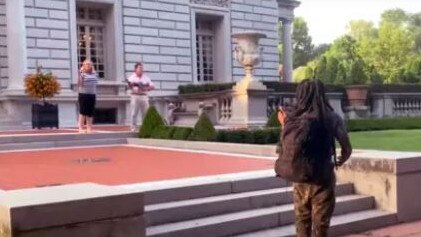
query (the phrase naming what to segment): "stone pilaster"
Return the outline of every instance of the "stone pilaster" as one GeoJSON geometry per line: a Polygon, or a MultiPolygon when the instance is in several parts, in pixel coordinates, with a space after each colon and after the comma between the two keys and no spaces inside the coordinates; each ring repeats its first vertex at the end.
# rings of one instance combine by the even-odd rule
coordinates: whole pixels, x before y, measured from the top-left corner
{"type": "Polygon", "coordinates": [[[15,0],[11,1],[7,1],[6,6],[7,34],[7,40],[8,70],[8,90],[23,90],[24,87],[23,82],[24,76],[27,70],[27,55],[26,38],[25,7],[25,0],[15,0]]]}

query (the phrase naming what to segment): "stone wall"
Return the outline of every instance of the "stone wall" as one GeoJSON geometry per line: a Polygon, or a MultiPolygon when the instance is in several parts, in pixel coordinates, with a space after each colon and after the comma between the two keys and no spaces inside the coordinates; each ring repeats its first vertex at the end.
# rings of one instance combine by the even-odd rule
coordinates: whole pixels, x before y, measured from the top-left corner
{"type": "Polygon", "coordinates": [[[25,2],[26,28],[28,53],[28,71],[30,72],[35,70],[37,66],[42,66],[45,70],[53,72],[61,81],[62,86],[68,88],[70,84],[71,72],[70,44],[69,5],[69,1],[65,0],[29,0],[25,2]]]}
{"type": "Polygon", "coordinates": [[[167,91],[174,91],[182,83],[191,83],[193,79],[192,72],[192,52],[191,48],[190,15],[189,0],[180,0],[176,1],[168,0],[161,0],[157,1],[153,0],[123,0],[123,14],[125,53],[125,68],[128,73],[133,71],[133,66],[135,62],[142,61],[149,76],[153,79],[158,90],[167,91]]]}
{"type": "MultiPolygon", "coordinates": [[[[174,92],[180,84],[194,83],[194,53],[192,49],[192,3],[195,7],[202,5],[204,10],[208,9],[216,11],[212,1],[173,0],[123,0],[117,4],[122,4],[124,56],[124,68],[127,75],[132,71],[135,63],[141,61],[145,64],[145,68],[156,84],[157,89],[166,92],[174,92]]],[[[35,70],[38,65],[42,65],[45,70],[52,71],[62,80],[62,85],[67,88],[71,81],[71,72],[72,62],[71,58],[70,13],[76,9],[70,9],[70,1],[64,0],[26,0],[25,5],[25,12],[27,41],[28,67],[29,72],[35,70]]],[[[263,60],[256,68],[255,72],[256,78],[268,80],[278,80],[278,74],[277,70],[279,58],[277,49],[278,39],[278,8],[275,0],[232,0],[222,7],[227,8],[232,33],[243,31],[254,30],[264,33],[269,37],[260,41],[263,48],[263,60]]],[[[7,87],[7,66],[5,0],[0,0],[0,59],[1,63],[0,74],[0,86],[7,87]]],[[[217,80],[226,81],[239,80],[244,74],[244,70],[235,60],[232,52],[226,52],[223,47],[216,47],[228,57],[232,58],[233,73],[217,80]]],[[[231,43],[231,51],[235,42],[231,43]]]]}
{"type": "MultiPolygon", "coordinates": [[[[232,0],[231,7],[232,31],[234,33],[252,30],[267,34],[267,38],[260,41],[260,45],[263,47],[262,62],[256,66],[254,74],[257,79],[264,80],[279,80],[278,72],[279,58],[277,47],[279,41],[278,30],[278,6],[276,0],[232,0]]],[[[233,71],[233,76],[235,80],[241,79],[244,75],[244,70],[233,57],[234,68],[233,71]]]]}
{"type": "MultiPolygon", "coordinates": [[[[131,72],[134,62],[142,61],[150,76],[157,82],[158,88],[164,91],[175,91],[180,84],[194,82],[193,73],[193,64],[191,24],[191,13],[190,0],[173,1],[169,0],[123,0],[125,59],[125,68],[127,72],[131,72]]],[[[260,41],[263,48],[263,62],[256,67],[255,73],[256,78],[268,80],[278,80],[278,69],[279,58],[277,49],[278,39],[278,31],[277,26],[278,18],[277,4],[275,0],[232,0],[230,7],[231,32],[235,32],[255,30],[266,34],[268,38],[260,41]]],[[[233,63],[233,74],[234,80],[240,80],[244,74],[244,70],[235,60],[231,52],[225,52],[227,57],[232,57],[233,63]]],[[[223,80],[232,81],[231,75],[227,75],[223,80]]],[[[208,8],[213,9],[214,5],[208,8]]]]}
{"type": "Polygon", "coordinates": [[[6,88],[7,86],[7,77],[8,73],[7,71],[8,67],[7,56],[7,51],[6,24],[6,12],[5,1],[7,0],[0,0],[0,89],[2,88],[6,88]]]}

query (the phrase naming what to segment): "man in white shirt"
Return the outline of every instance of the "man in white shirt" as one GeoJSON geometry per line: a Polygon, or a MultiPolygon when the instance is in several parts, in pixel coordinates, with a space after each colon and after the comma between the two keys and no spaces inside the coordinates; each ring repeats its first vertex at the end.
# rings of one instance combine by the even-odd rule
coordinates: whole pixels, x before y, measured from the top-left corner
{"type": "Polygon", "coordinates": [[[143,67],[142,63],[135,63],[135,70],[133,74],[129,77],[128,82],[129,86],[131,90],[131,130],[135,132],[137,128],[138,116],[139,112],[141,112],[142,122],[147,110],[149,107],[149,101],[148,92],[155,89],[154,84],[148,76],[144,74],[143,67]]]}

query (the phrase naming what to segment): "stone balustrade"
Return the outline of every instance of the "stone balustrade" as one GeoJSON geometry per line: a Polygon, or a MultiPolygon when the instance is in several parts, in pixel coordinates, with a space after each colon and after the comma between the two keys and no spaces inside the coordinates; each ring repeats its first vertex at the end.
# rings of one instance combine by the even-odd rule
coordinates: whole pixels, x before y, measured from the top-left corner
{"type": "Polygon", "coordinates": [[[233,91],[229,90],[228,91],[224,91],[208,93],[198,93],[182,95],[162,96],[156,96],[151,98],[151,104],[155,106],[160,114],[171,124],[192,125],[185,122],[180,122],[186,117],[190,117],[194,114],[197,119],[201,113],[206,113],[211,120],[216,125],[223,125],[228,124],[232,116],[233,110],[232,105],[233,91]]]}
{"type": "MultiPolygon", "coordinates": [[[[168,96],[160,96],[152,98],[152,104],[156,106],[161,114],[169,121],[182,119],[183,113],[197,114],[196,118],[203,112],[207,113],[215,125],[228,126],[239,126],[235,120],[236,103],[236,90],[225,90],[225,91],[188,94],[168,96]],[[174,118],[174,111],[178,117],[174,118]]],[[[374,92],[369,95],[367,106],[364,106],[364,113],[356,114],[349,110],[345,93],[339,90],[332,90],[326,93],[329,101],[335,111],[343,118],[372,118],[395,117],[408,117],[421,116],[421,92],[413,91],[409,93],[381,92],[374,92]]],[[[295,103],[295,93],[293,88],[287,88],[283,90],[278,88],[270,88],[259,92],[266,100],[265,104],[266,110],[264,111],[259,110],[260,116],[264,116],[268,117],[281,106],[295,103]]],[[[247,97],[248,103],[252,105],[256,97],[247,97]]],[[[260,98],[258,106],[262,105],[260,98]]],[[[251,95],[255,92],[247,91],[251,95]]],[[[257,113],[253,111],[253,117],[257,113]]]]}
{"type": "Polygon", "coordinates": [[[421,116],[421,92],[419,93],[380,93],[372,94],[371,99],[371,113],[372,117],[382,118],[383,117],[410,117],[421,116]]]}

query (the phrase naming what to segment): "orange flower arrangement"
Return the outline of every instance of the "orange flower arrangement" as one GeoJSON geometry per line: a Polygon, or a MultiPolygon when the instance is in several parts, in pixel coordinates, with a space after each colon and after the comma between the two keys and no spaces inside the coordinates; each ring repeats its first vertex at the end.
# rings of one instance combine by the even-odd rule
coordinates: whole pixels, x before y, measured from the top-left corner
{"type": "Polygon", "coordinates": [[[57,77],[50,72],[48,73],[43,73],[39,67],[36,73],[27,74],[24,79],[25,87],[25,93],[32,97],[42,99],[45,103],[45,99],[54,97],[54,95],[59,93],[61,89],[60,83],[58,81],[57,77]]]}

